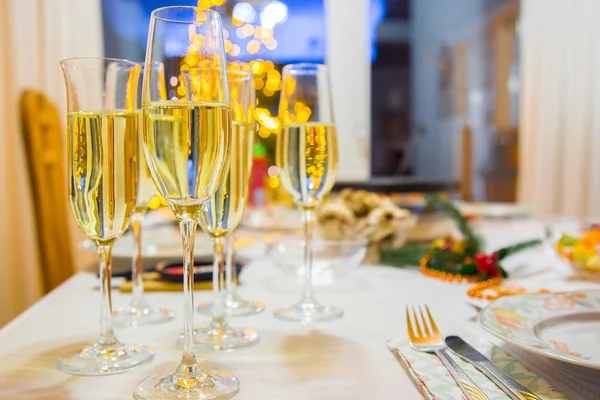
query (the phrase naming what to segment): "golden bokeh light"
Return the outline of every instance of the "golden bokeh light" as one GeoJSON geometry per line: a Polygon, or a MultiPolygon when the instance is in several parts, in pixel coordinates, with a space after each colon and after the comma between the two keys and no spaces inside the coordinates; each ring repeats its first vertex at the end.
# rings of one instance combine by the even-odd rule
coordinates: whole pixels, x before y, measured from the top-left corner
{"type": "Polygon", "coordinates": [[[268,186],[273,189],[278,187],[279,185],[279,177],[275,176],[270,176],[267,181],[268,186]]]}
{"type": "Polygon", "coordinates": [[[308,107],[303,107],[303,108],[299,110],[296,114],[296,122],[299,123],[304,123],[308,121],[312,113],[310,108],[308,107]]]}
{"type": "Polygon", "coordinates": [[[255,90],[261,90],[265,85],[265,83],[263,79],[259,78],[255,78],[254,81],[254,86],[255,90]]]}
{"type": "Polygon", "coordinates": [[[244,37],[248,37],[253,35],[254,31],[254,26],[253,26],[250,24],[244,24],[241,29],[244,35],[244,37]]]}
{"type": "Polygon", "coordinates": [[[275,39],[271,36],[267,36],[267,37],[262,38],[262,42],[266,47],[270,45],[274,42],[275,39]]]}
{"type": "Polygon", "coordinates": [[[255,76],[263,74],[264,70],[264,63],[260,59],[251,62],[252,71],[255,76]]]}
{"type": "Polygon", "coordinates": [[[253,115],[256,120],[261,122],[265,120],[265,118],[270,117],[270,112],[268,109],[257,107],[254,111],[253,115]]]}
{"type": "Polygon", "coordinates": [[[265,86],[269,91],[273,91],[273,92],[277,91],[280,87],[280,81],[278,80],[268,79],[265,86]]]}
{"type": "Polygon", "coordinates": [[[272,69],[267,72],[268,79],[278,80],[281,79],[281,74],[278,70],[274,69],[272,69]]]}
{"type": "Polygon", "coordinates": [[[233,17],[232,18],[232,23],[234,26],[238,26],[238,27],[243,25],[244,21],[243,20],[239,20],[233,17]]]}
{"type": "Polygon", "coordinates": [[[250,41],[249,41],[246,47],[247,51],[251,54],[257,54],[260,49],[260,42],[255,39],[254,39],[250,41]]]}
{"type": "Polygon", "coordinates": [[[277,42],[275,39],[271,39],[273,40],[268,44],[265,44],[265,47],[269,50],[275,50],[277,46],[278,43],[277,42]]]}
{"type": "Polygon", "coordinates": [[[198,7],[201,8],[205,8],[205,9],[209,8],[213,5],[213,1],[211,0],[199,0],[198,3],[198,7]]]}
{"type": "MultiPolygon", "coordinates": [[[[274,36],[274,27],[267,27],[252,23],[244,17],[236,15],[240,19],[230,16],[235,32],[224,29],[223,32],[225,52],[232,57],[240,56],[242,45],[249,54],[258,54],[263,46],[267,50],[275,50],[278,44],[274,36]]],[[[209,97],[221,88],[212,85],[205,79],[193,75],[192,71],[200,67],[204,60],[200,53],[204,46],[214,48],[216,43],[210,39],[198,34],[195,29],[190,29],[190,44],[187,55],[183,59],[181,63],[181,72],[188,71],[191,76],[189,94],[183,84],[183,79],[181,75],[176,79],[171,79],[170,82],[180,97],[188,96],[192,99],[201,99],[209,97]]],[[[283,85],[281,73],[276,69],[274,62],[257,59],[241,66],[247,71],[252,71],[254,88],[265,96],[270,97],[281,90],[283,85]]],[[[271,135],[280,133],[281,123],[279,118],[271,115],[270,111],[266,108],[259,106],[260,100],[256,98],[256,108],[252,109],[252,114],[258,125],[258,135],[262,138],[267,138],[271,135]]],[[[287,97],[282,98],[282,121],[308,121],[311,114],[310,108],[303,104],[296,104],[293,112],[287,109],[287,97]]],[[[198,7],[207,9],[213,7],[218,7],[227,4],[228,0],[198,0],[198,7]]],[[[295,81],[289,76],[286,85],[286,95],[291,96],[295,91],[295,81]]],[[[275,189],[281,185],[278,176],[271,176],[267,183],[270,188],[275,189]]],[[[197,14],[198,23],[208,20],[206,14],[199,10],[197,14]]],[[[164,202],[155,197],[153,205],[157,207],[164,202]]],[[[233,87],[230,94],[234,99],[237,93],[233,87]]]]}
{"type": "Polygon", "coordinates": [[[190,67],[193,67],[197,65],[198,61],[198,57],[195,55],[189,55],[184,58],[184,62],[190,67]]]}
{"type": "Polygon", "coordinates": [[[258,133],[261,138],[265,138],[265,139],[269,137],[271,133],[270,131],[261,126],[258,131],[258,133]]]}

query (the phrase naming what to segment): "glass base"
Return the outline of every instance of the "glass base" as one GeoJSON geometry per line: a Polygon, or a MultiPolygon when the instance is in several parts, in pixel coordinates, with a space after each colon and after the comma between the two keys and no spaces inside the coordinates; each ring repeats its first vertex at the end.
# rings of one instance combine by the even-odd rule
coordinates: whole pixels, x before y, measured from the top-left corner
{"type": "Polygon", "coordinates": [[[73,352],[62,355],[58,360],[57,367],[61,371],[75,375],[105,375],[121,373],[131,369],[151,362],[154,357],[154,350],[149,347],[123,344],[117,341],[111,344],[103,344],[97,343],[92,346],[77,352],[73,352]]]}
{"type": "MultiPolygon", "coordinates": [[[[235,294],[227,296],[225,303],[224,311],[225,315],[231,317],[244,316],[261,313],[265,308],[262,302],[255,301],[251,302],[243,299],[235,294]]],[[[212,303],[202,303],[197,309],[198,313],[205,315],[212,315],[212,303]]]]}
{"type": "MultiPolygon", "coordinates": [[[[252,346],[258,343],[259,339],[258,333],[252,329],[248,328],[238,330],[234,329],[227,324],[222,325],[212,324],[208,327],[194,330],[194,346],[197,351],[230,351],[246,347],[252,346]]],[[[177,340],[177,345],[182,348],[184,339],[182,333],[177,340]]]]}
{"type": "Polygon", "coordinates": [[[114,324],[122,327],[126,327],[144,325],[153,325],[167,322],[173,319],[175,315],[172,311],[166,309],[154,307],[136,307],[129,306],[120,308],[113,312],[113,320],[114,324]]]}
{"type": "Polygon", "coordinates": [[[280,319],[308,324],[316,322],[320,322],[329,321],[341,318],[343,315],[343,311],[337,307],[331,306],[325,306],[312,302],[302,302],[293,306],[279,309],[274,312],[274,316],[280,319]]]}
{"type": "Polygon", "coordinates": [[[134,398],[140,400],[167,400],[184,399],[188,400],[221,399],[229,399],[235,396],[239,390],[239,382],[237,378],[230,373],[220,372],[214,372],[207,374],[203,372],[199,373],[186,379],[179,379],[173,374],[161,374],[150,376],[139,383],[133,394],[134,398]]]}

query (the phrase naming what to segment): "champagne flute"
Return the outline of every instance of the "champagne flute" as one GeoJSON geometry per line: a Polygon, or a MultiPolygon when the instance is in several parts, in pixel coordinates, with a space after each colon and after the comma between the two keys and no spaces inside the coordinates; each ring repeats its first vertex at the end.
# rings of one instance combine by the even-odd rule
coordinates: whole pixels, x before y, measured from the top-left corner
{"type": "Polygon", "coordinates": [[[300,207],[303,211],[305,241],[304,262],[304,287],[300,302],[292,306],[274,311],[274,315],[281,319],[308,323],[338,319],[344,314],[338,307],[320,305],[315,298],[312,285],[312,261],[313,212],[332,188],[335,180],[338,153],[336,131],[334,123],[328,73],[326,65],[303,63],[284,66],[282,77],[283,81],[279,107],[279,116],[282,126],[282,132],[277,136],[276,155],[282,185],[292,196],[296,205],[300,207]]]}
{"type": "MultiPolygon", "coordinates": [[[[236,154],[239,159],[231,161],[231,170],[241,178],[238,183],[240,190],[235,191],[243,195],[243,202],[237,201],[233,204],[231,198],[224,199],[225,209],[237,211],[235,226],[239,224],[243,212],[247,204],[249,188],[249,180],[252,167],[254,138],[256,131],[256,122],[253,116],[256,100],[250,64],[238,62],[231,62],[228,66],[228,75],[230,87],[230,94],[233,113],[233,129],[234,139],[240,146],[237,150],[233,146],[232,157],[236,154]]],[[[221,292],[222,301],[221,306],[225,315],[230,316],[242,316],[259,313],[265,309],[263,303],[256,301],[249,302],[238,295],[237,291],[237,271],[233,262],[233,232],[223,236],[225,251],[225,275],[226,279],[225,290],[221,292]]],[[[213,304],[205,304],[198,306],[199,313],[214,315],[213,304]]],[[[210,232],[211,225],[215,223],[210,214],[206,214],[206,230],[210,232]]],[[[242,338],[246,337],[238,333],[235,337],[242,338]]],[[[233,194],[233,190],[222,189],[233,194]]],[[[225,222],[232,226],[233,221],[225,222]]],[[[201,337],[195,334],[196,339],[201,337]]]]}
{"type": "Polygon", "coordinates": [[[136,110],[140,65],[126,60],[94,58],[65,59],[61,63],[67,91],[68,105],[67,117],[69,198],[72,211],[79,227],[89,239],[95,241],[100,259],[99,267],[101,282],[101,332],[98,341],[92,346],[63,355],[59,358],[57,366],[62,371],[78,375],[100,375],[118,373],[150,362],[155,355],[150,347],[121,344],[114,335],[111,317],[111,252],[114,241],[126,231],[135,206],[138,174],[137,165],[138,146],[136,110]]]}
{"type": "Polygon", "coordinates": [[[183,358],[174,372],[151,376],[140,382],[134,392],[135,399],[224,399],[233,397],[239,390],[239,381],[231,373],[202,371],[196,359],[193,340],[194,238],[200,215],[207,202],[216,191],[229,162],[231,135],[231,113],[221,19],[217,12],[193,7],[164,7],[152,11],[146,56],[146,65],[157,62],[164,66],[164,73],[157,73],[153,68],[145,71],[143,89],[143,114],[144,122],[143,147],[153,181],[179,222],[184,248],[184,296],[183,300],[184,330],[183,358]],[[167,81],[171,89],[167,91],[167,81]]]}
{"type": "Polygon", "coordinates": [[[225,269],[225,247],[234,230],[240,222],[247,200],[249,188],[249,181],[252,164],[252,153],[255,130],[255,123],[253,117],[253,110],[255,102],[252,73],[248,64],[229,64],[228,74],[233,121],[233,131],[231,156],[226,175],[220,183],[218,190],[211,198],[200,218],[200,224],[204,230],[213,240],[214,245],[213,258],[214,256],[213,285],[214,298],[212,306],[212,319],[208,327],[194,331],[194,341],[198,350],[230,350],[257,344],[259,337],[253,329],[234,330],[227,322],[224,311],[225,305],[224,281],[225,269]]]}
{"type": "MultiPolygon", "coordinates": [[[[142,146],[142,132],[143,122],[142,113],[138,111],[138,174],[137,199],[134,213],[131,219],[135,247],[132,262],[132,294],[129,306],[118,308],[113,314],[113,319],[116,325],[123,326],[148,325],[167,322],[175,317],[171,310],[150,306],[144,298],[142,243],[142,230],[144,219],[148,211],[150,202],[156,193],[156,187],[152,181],[142,146]]],[[[158,75],[164,74],[162,63],[155,63],[147,66],[142,64],[142,77],[146,68],[155,68],[158,75]]]]}

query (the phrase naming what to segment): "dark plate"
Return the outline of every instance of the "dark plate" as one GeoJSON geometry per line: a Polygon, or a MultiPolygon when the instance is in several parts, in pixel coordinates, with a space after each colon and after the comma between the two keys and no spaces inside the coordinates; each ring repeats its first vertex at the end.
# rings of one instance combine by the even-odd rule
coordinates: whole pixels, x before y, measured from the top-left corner
{"type": "MultiPolygon", "coordinates": [[[[160,274],[161,280],[170,282],[183,283],[183,266],[181,262],[174,262],[172,263],[160,263],[156,265],[156,271],[160,274]]],[[[211,281],[213,278],[213,265],[202,263],[203,264],[196,263],[194,266],[194,281],[211,281]]],[[[237,262],[236,267],[238,274],[241,270],[242,264],[237,262]]]]}

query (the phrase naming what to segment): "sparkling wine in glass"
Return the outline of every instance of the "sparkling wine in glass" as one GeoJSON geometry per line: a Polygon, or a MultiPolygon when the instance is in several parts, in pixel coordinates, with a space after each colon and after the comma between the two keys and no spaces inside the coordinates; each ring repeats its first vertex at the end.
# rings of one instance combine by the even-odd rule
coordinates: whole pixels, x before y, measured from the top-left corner
{"type": "Polygon", "coordinates": [[[338,158],[337,138],[331,99],[328,73],[326,65],[302,63],[304,64],[291,64],[284,67],[282,76],[283,82],[279,107],[279,117],[283,128],[277,137],[276,156],[282,185],[292,196],[295,204],[303,210],[305,242],[304,263],[304,287],[300,302],[292,306],[276,310],[274,315],[281,319],[308,323],[338,319],[344,314],[338,307],[322,305],[315,299],[312,284],[312,276],[313,253],[312,249],[313,223],[313,213],[334,185],[338,158]]]}
{"type": "MultiPolygon", "coordinates": [[[[234,230],[241,220],[248,198],[250,174],[252,166],[252,154],[255,131],[253,115],[255,100],[251,67],[247,64],[229,64],[228,75],[232,113],[233,117],[231,155],[225,174],[216,192],[211,198],[201,215],[200,224],[206,233],[212,238],[214,246],[213,255],[214,262],[213,279],[214,300],[211,306],[212,316],[210,324],[206,328],[194,330],[194,341],[198,350],[229,350],[252,345],[258,342],[259,336],[253,329],[236,330],[229,325],[226,319],[225,306],[226,294],[225,290],[226,254],[232,249],[225,249],[234,230]]],[[[231,270],[231,265],[226,269],[231,270]]]]}
{"type": "MultiPolygon", "coordinates": [[[[228,66],[228,73],[233,121],[232,126],[234,142],[232,149],[232,159],[230,169],[230,178],[227,184],[231,186],[231,190],[220,189],[221,193],[235,193],[239,200],[234,201],[229,197],[224,197],[220,202],[225,203],[221,210],[221,216],[215,215],[215,207],[208,209],[212,213],[204,213],[204,224],[210,235],[210,227],[215,225],[219,218],[223,218],[227,209],[235,210],[230,215],[235,216],[235,225],[239,224],[243,212],[247,204],[249,193],[249,181],[252,168],[254,139],[256,132],[256,122],[253,115],[256,103],[256,99],[251,70],[251,66],[247,63],[231,62],[228,66]],[[236,151],[236,141],[239,145],[236,151]]],[[[233,262],[233,232],[229,232],[221,238],[225,249],[225,290],[221,290],[220,296],[222,301],[219,306],[223,307],[223,313],[228,316],[242,316],[260,313],[265,309],[263,303],[258,301],[247,301],[238,294],[237,287],[237,271],[233,262]]],[[[214,316],[213,302],[201,304],[198,308],[199,313],[214,316]]],[[[194,334],[197,341],[206,336],[194,334]]],[[[234,218],[230,217],[231,222],[222,224],[231,226],[234,218]]],[[[215,197],[210,204],[218,202],[215,197]]],[[[244,337],[238,333],[235,337],[244,337]]]]}
{"type": "Polygon", "coordinates": [[[224,399],[233,397],[239,391],[239,381],[229,372],[206,372],[200,368],[195,355],[193,338],[194,308],[193,294],[194,284],[193,266],[194,254],[194,237],[202,210],[217,190],[228,165],[231,142],[231,112],[221,19],[217,12],[193,7],[166,7],[152,11],[145,64],[162,63],[165,73],[157,73],[153,70],[145,70],[143,88],[143,115],[144,121],[143,144],[145,156],[155,185],[179,221],[183,241],[184,259],[183,311],[184,321],[183,355],[179,365],[172,372],[151,376],[140,382],[134,392],[135,399],[224,399]]]}
{"type": "Polygon", "coordinates": [[[65,79],[68,101],[67,127],[68,147],[68,184],[71,209],[79,227],[96,245],[100,258],[101,298],[100,337],[94,345],[64,355],[59,358],[57,366],[60,370],[77,375],[98,375],[118,373],[150,362],[155,355],[150,347],[123,344],[117,340],[113,331],[111,316],[111,252],[114,241],[126,231],[135,208],[138,177],[137,93],[141,65],[128,61],[115,59],[83,58],[63,60],[61,64],[65,79]]]}
{"type": "MultiPolygon", "coordinates": [[[[156,188],[152,180],[143,150],[142,139],[143,120],[142,112],[138,110],[138,174],[137,197],[135,211],[132,216],[131,222],[135,247],[132,262],[132,294],[129,306],[118,308],[113,314],[113,319],[116,325],[123,326],[149,325],[171,321],[175,314],[170,310],[150,305],[146,300],[144,295],[143,274],[144,269],[143,264],[142,230],[144,219],[148,211],[150,203],[156,193],[156,188]]],[[[146,68],[154,68],[157,75],[164,74],[164,69],[162,63],[155,63],[148,66],[142,64],[142,77],[146,68]]]]}

